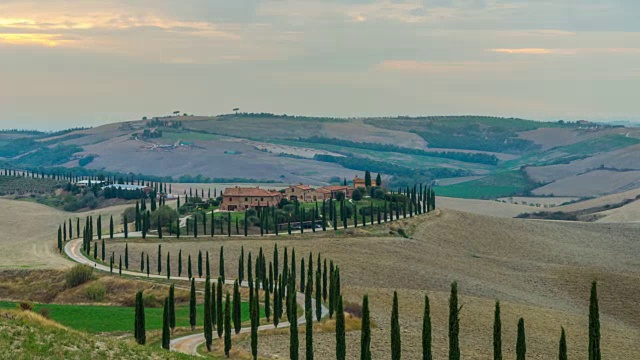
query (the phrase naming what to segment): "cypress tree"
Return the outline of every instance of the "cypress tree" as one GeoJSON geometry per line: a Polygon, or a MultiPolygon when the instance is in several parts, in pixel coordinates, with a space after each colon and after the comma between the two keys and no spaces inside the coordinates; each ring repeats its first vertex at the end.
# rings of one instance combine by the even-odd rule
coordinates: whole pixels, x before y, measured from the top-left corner
{"type": "Polygon", "coordinates": [[[145,265],[144,256],[144,252],[141,252],[140,265],[140,271],[141,273],[144,272],[144,263],[145,265]]]}
{"type": "Polygon", "coordinates": [[[281,300],[279,286],[279,281],[276,281],[274,285],[273,302],[273,323],[275,328],[277,328],[279,323],[281,311],[281,300]]]}
{"type": "Polygon", "coordinates": [[[227,358],[228,358],[232,346],[231,339],[231,330],[230,307],[230,295],[227,291],[224,312],[224,351],[227,358]]]}
{"type": "Polygon", "coordinates": [[[361,338],[361,353],[360,360],[371,360],[371,351],[370,347],[371,343],[371,333],[369,303],[368,299],[368,295],[364,295],[363,299],[362,312],[361,338]]]}
{"type": "Polygon", "coordinates": [[[217,299],[216,290],[217,284],[212,283],[211,286],[211,321],[214,326],[218,323],[222,324],[222,319],[217,319],[217,299]]]}
{"type": "Polygon", "coordinates": [[[171,331],[172,335],[174,331],[176,326],[175,301],[175,284],[172,283],[169,290],[169,324],[171,331]]]}
{"type": "Polygon", "coordinates": [[[324,262],[323,268],[322,291],[322,297],[325,302],[327,301],[327,294],[328,296],[327,289],[327,284],[328,280],[327,275],[327,260],[325,257],[324,262]]]}
{"type": "Polygon", "coordinates": [[[220,249],[219,262],[219,276],[221,277],[223,282],[226,280],[225,275],[224,255],[224,248],[222,245],[220,249]]]}
{"type": "Polygon", "coordinates": [[[193,331],[195,330],[196,322],[196,296],[195,279],[191,278],[190,299],[190,317],[189,315],[191,330],[193,331]]]}
{"type": "Polygon", "coordinates": [[[147,277],[151,276],[150,275],[150,266],[149,255],[147,252],[146,257],[146,263],[147,277]]]}
{"type": "Polygon", "coordinates": [[[273,292],[274,282],[274,273],[273,266],[271,262],[269,262],[269,281],[268,279],[269,284],[268,289],[271,291],[269,292],[273,292]]]}
{"type": "MultiPolygon", "coordinates": [[[[223,285],[222,281],[220,277],[218,277],[217,282],[217,293],[216,291],[217,299],[217,312],[216,317],[218,321],[218,327],[217,329],[218,333],[218,337],[221,338],[225,329],[227,323],[224,317],[222,303],[223,305],[223,285]]],[[[232,304],[229,304],[229,298],[227,298],[227,302],[226,306],[227,308],[232,304]]],[[[230,331],[232,330],[228,329],[230,333],[230,331]]],[[[226,295],[229,296],[229,294],[226,295]]]]}
{"type": "Polygon", "coordinates": [[[460,360],[459,337],[459,313],[457,293],[457,282],[453,282],[451,286],[451,292],[449,302],[449,360],[460,360]]]}
{"type": "MultiPolygon", "coordinates": [[[[283,282],[285,285],[288,284],[288,275],[289,271],[288,256],[288,251],[287,247],[285,247],[283,259],[283,270],[282,274],[283,282]]],[[[285,289],[280,289],[283,290],[285,289]]]]}
{"type": "Polygon", "coordinates": [[[266,287],[265,292],[265,301],[264,299],[265,307],[265,315],[267,322],[270,321],[271,311],[270,296],[270,292],[269,287],[266,287]]]}
{"type": "Polygon", "coordinates": [[[258,333],[259,321],[259,303],[258,296],[255,296],[251,304],[250,309],[251,331],[251,346],[253,359],[257,360],[258,333]]]}
{"type": "Polygon", "coordinates": [[[203,266],[202,254],[201,250],[199,250],[198,255],[198,277],[201,278],[203,273],[202,265],[203,266]]]}
{"type": "Polygon", "coordinates": [[[294,315],[297,308],[296,306],[295,293],[295,277],[290,277],[287,292],[287,306],[288,318],[290,326],[289,328],[290,336],[290,360],[298,360],[299,353],[298,326],[296,316],[294,315]]]}
{"type": "Polygon", "coordinates": [[[158,215],[157,222],[157,226],[158,238],[161,239],[162,239],[163,235],[162,230],[162,226],[161,221],[159,216],[158,215]]]}
{"type": "Polygon", "coordinates": [[[205,281],[204,300],[204,332],[206,347],[208,352],[211,352],[211,348],[213,339],[212,329],[211,306],[211,292],[210,279],[208,276],[205,281]]]}
{"type": "Polygon", "coordinates": [[[180,248],[178,256],[178,277],[181,277],[182,269],[182,251],[180,248]]]}
{"type": "Polygon", "coordinates": [[[233,307],[232,316],[235,332],[237,334],[241,331],[241,316],[240,293],[237,279],[234,283],[233,296],[233,307]]]}
{"type": "MultiPolygon", "coordinates": [[[[126,243],[125,246],[125,267],[128,271],[129,267],[129,258],[128,243],[126,243]]],[[[103,242],[104,244],[104,239],[103,242]]]]}
{"type": "Polygon", "coordinates": [[[525,330],[524,321],[521,317],[518,322],[517,333],[516,356],[516,360],[526,360],[526,345],[525,330]]]}
{"type": "Polygon", "coordinates": [[[126,215],[125,214],[123,221],[124,230],[124,234],[125,238],[128,238],[128,223],[126,215]]]}
{"type": "Polygon", "coordinates": [[[425,305],[423,319],[422,340],[423,356],[423,360],[433,360],[432,351],[432,332],[430,312],[430,306],[429,297],[425,295],[425,305]]]}
{"type": "Polygon", "coordinates": [[[567,348],[565,332],[564,328],[562,327],[560,340],[559,345],[559,360],[568,360],[567,353],[567,348]]]}
{"type": "Polygon", "coordinates": [[[248,221],[247,210],[245,210],[244,214],[245,216],[243,222],[244,231],[244,235],[245,237],[248,236],[248,221]]]}
{"type": "Polygon", "coordinates": [[[171,274],[170,263],[170,254],[168,251],[167,256],[167,263],[166,265],[167,279],[170,279],[171,274]]]}
{"type": "Polygon", "coordinates": [[[169,298],[165,298],[163,312],[162,340],[161,342],[162,344],[162,348],[168,350],[170,347],[170,335],[169,312],[169,298]]]}
{"type": "Polygon", "coordinates": [[[58,240],[57,245],[60,253],[62,253],[63,246],[62,245],[62,231],[61,227],[59,227],[58,232],[58,240]]]}
{"type": "Polygon", "coordinates": [[[343,306],[343,300],[341,296],[337,300],[336,321],[336,360],[345,360],[346,356],[346,350],[345,327],[345,320],[343,306]]]}
{"type": "Polygon", "coordinates": [[[600,331],[599,312],[599,308],[597,296],[597,284],[594,280],[592,283],[590,299],[589,316],[589,345],[588,352],[589,360],[601,360],[600,343],[600,331]]]}
{"type": "Polygon", "coordinates": [[[502,353],[501,330],[501,325],[500,304],[498,300],[495,305],[494,324],[493,340],[494,356],[494,360],[502,360],[502,353]]]}
{"type": "Polygon", "coordinates": [[[102,261],[104,262],[106,257],[106,251],[105,242],[103,238],[102,242],[101,254],[102,261]]]}
{"type": "MultiPolygon", "coordinates": [[[[94,260],[97,260],[98,255],[98,251],[97,242],[94,242],[94,256],[93,254],[94,260]]],[[[61,239],[59,239],[59,243],[60,251],[62,250],[62,244],[61,239]]]]}
{"type": "Polygon", "coordinates": [[[179,238],[180,238],[180,219],[177,219],[176,222],[176,237],[179,238]]]}
{"type": "Polygon", "coordinates": [[[161,246],[161,244],[158,245],[157,262],[157,268],[158,274],[161,274],[162,266],[161,246]]]}
{"type": "Polygon", "coordinates": [[[145,315],[143,297],[142,291],[139,291],[136,295],[135,318],[135,330],[134,330],[136,342],[141,345],[144,345],[146,342],[145,315]]]}
{"type": "Polygon", "coordinates": [[[110,239],[113,239],[114,231],[114,227],[113,216],[111,216],[110,219],[110,223],[109,227],[110,233],[110,239]]]}
{"type": "Polygon", "coordinates": [[[197,217],[197,213],[194,217],[193,224],[193,234],[194,238],[197,238],[198,236],[198,228],[197,217]]]}
{"type": "Polygon", "coordinates": [[[321,287],[322,289],[321,282],[321,272],[317,271],[319,272],[316,272],[316,289],[315,293],[316,313],[316,317],[317,321],[320,321],[322,316],[322,294],[321,287]]]}
{"type": "Polygon", "coordinates": [[[121,277],[122,273],[122,255],[120,255],[119,258],[119,274],[121,277]]]}
{"type": "Polygon", "coordinates": [[[394,296],[393,301],[391,321],[391,356],[392,360],[401,360],[401,340],[399,320],[399,314],[397,293],[398,292],[394,291],[394,296]]]}
{"type": "Polygon", "coordinates": [[[306,329],[305,333],[306,337],[306,360],[314,360],[313,339],[313,318],[312,311],[310,308],[305,311],[305,321],[306,329]]]}
{"type": "Polygon", "coordinates": [[[113,253],[110,257],[110,272],[112,275],[113,271],[113,262],[114,264],[113,253]]]}
{"type": "Polygon", "coordinates": [[[238,264],[238,276],[240,284],[244,281],[244,246],[241,247],[241,252],[238,264]]]}
{"type": "Polygon", "coordinates": [[[99,215],[97,221],[97,231],[98,239],[101,240],[102,238],[102,228],[101,215],[99,215]]]}
{"type": "Polygon", "coordinates": [[[300,281],[300,292],[304,292],[305,290],[305,261],[304,257],[302,257],[301,262],[300,281]]]}
{"type": "Polygon", "coordinates": [[[188,278],[191,280],[193,276],[192,269],[192,265],[191,256],[189,253],[188,258],[188,265],[187,263],[188,271],[188,278]]]}
{"type": "Polygon", "coordinates": [[[210,268],[209,255],[208,251],[206,251],[205,256],[205,271],[206,277],[210,277],[211,275],[210,268]]]}

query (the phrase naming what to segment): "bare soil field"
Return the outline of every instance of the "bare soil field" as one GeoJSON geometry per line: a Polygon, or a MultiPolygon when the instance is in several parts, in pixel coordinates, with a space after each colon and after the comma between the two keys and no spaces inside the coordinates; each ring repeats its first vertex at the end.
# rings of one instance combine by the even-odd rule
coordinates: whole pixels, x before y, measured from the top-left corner
{"type": "Polygon", "coordinates": [[[522,213],[529,212],[534,208],[526,205],[505,203],[489,200],[463,199],[459,198],[437,197],[437,203],[439,207],[467,212],[504,218],[512,218],[522,213]]]}
{"type": "Polygon", "coordinates": [[[409,148],[424,149],[428,148],[428,143],[419,135],[402,131],[398,131],[381,128],[366,124],[360,119],[353,119],[346,123],[324,123],[322,131],[317,135],[324,137],[341,139],[358,142],[364,142],[386,144],[409,148]]]}
{"type": "Polygon", "coordinates": [[[575,211],[604,206],[609,205],[613,205],[624,202],[626,200],[632,200],[637,198],[640,194],[640,189],[631,190],[604,196],[596,198],[578,202],[571,204],[564,205],[560,207],[556,208],[556,210],[568,212],[575,211]]]}
{"type": "Polygon", "coordinates": [[[548,195],[576,197],[596,196],[619,192],[640,187],[640,171],[623,171],[595,170],[583,174],[567,177],[536,189],[531,192],[536,195],[548,195]]]}
{"type": "Polygon", "coordinates": [[[596,221],[598,222],[605,223],[640,223],[640,201],[635,201],[630,203],[619,208],[604,211],[599,213],[599,215],[604,216],[596,221]]]}
{"type": "Polygon", "coordinates": [[[572,201],[575,201],[579,199],[578,197],[509,197],[507,198],[502,198],[498,199],[498,200],[513,204],[532,205],[530,204],[545,206],[555,206],[572,201]]]}
{"type": "MultiPolygon", "coordinates": [[[[340,266],[344,294],[349,302],[360,302],[363,294],[370,294],[372,316],[376,327],[373,333],[374,358],[389,358],[389,323],[393,290],[399,291],[404,358],[418,359],[423,295],[429,294],[431,299],[436,357],[446,357],[447,296],[450,282],[458,280],[463,308],[461,319],[461,341],[463,358],[484,360],[490,356],[494,299],[502,301],[505,357],[514,357],[517,318],[523,316],[527,325],[528,354],[531,359],[555,358],[560,325],[568,329],[570,358],[586,358],[588,300],[590,281],[598,279],[599,288],[604,357],[612,359],[640,359],[640,314],[637,310],[640,303],[640,243],[635,241],[640,225],[532,221],[476,215],[453,210],[445,210],[384,227],[386,232],[402,227],[411,238],[388,235],[378,229],[372,237],[361,229],[326,237],[320,234],[278,239],[281,262],[284,247],[295,248],[298,261],[311,253],[332,259],[340,266]]],[[[274,244],[273,238],[202,238],[195,241],[163,241],[162,253],[171,252],[173,260],[181,248],[186,262],[187,254],[196,255],[198,250],[208,251],[217,270],[219,246],[224,246],[227,276],[235,277],[240,246],[255,254],[261,246],[270,260],[274,244]]],[[[276,335],[261,342],[261,353],[287,357],[288,337],[276,335]]],[[[158,243],[136,241],[128,243],[134,266],[141,251],[150,252],[154,270],[158,243]]],[[[316,338],[316,357],[325,359],[333,357],[334,335],[318,334],[316,338]]],[[[347,336],[349,360],[358,358],[359,332],[352,332],[347,336]]],[[[120,240],[109,244],[109,251],[122,251],[124,244],[120,240]]]]}

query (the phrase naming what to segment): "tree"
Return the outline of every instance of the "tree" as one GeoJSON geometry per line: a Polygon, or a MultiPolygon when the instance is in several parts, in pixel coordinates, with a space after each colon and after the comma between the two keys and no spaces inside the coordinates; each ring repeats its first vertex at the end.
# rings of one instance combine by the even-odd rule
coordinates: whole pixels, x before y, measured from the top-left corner
{"type": "Polygon", "coordinates": [[[147,252],[146,257],[146,263],[147,277],[151,276],[150,275],[150,266],[149,255],[147,252]]]}
{"type": "Polygon", "coordinates": [[[211,275],[209,258],[209,254],[208,251],[206,251],[205,256],[205,275],[206,277],[210,277],[211,275]]]}
{"type": "MultiPolygon", "coordinates": [[[[102,240],[101,253],[101,257],[103,262],[105,261],[106,253],[106,248],[104,239],[102,240]]],[[[144,264],[144,261],[142,261],[142,264],[144,264]]],[[[142,268],[141,272],[143,270],[142,268]]]]}
{"type": "Polygon", "coordinates": [[[371,360],[371,348],[370,350],[371,342],[371,332],[370,315],[368,295],[364,295],[363,299],[362,312],[361,338],[361,353],[360,360],[371,360]]]}
{"type": "Polygon", "coordinates": [[[516,356],[516,360],[526,360],[526,346],[525,329],[524,322],[523,318],[520,318],[518,324],[517,333],[516,356]]]}
{"type": "Polygon", "coordinates": [[[165,298],[164,304],[162,334],[162,348],[168,350],[170,347],[170,335],[169,312],[169,298],[165,298]]]}
{"type": "Polygon", "coordinates": [[[161,246],[161,244],[158,245],[157,262],[157,268],[158,274],[161,274],[162,266],[161,246]]]}
{"type": "Polygon", "coordinates": [[[232,316],[235,332],[237,334],[241,331],[241,314],[240,293],[239,289],[238,280],[234,281],[233,298],[233,307],[232,316]]]}
{"type": "Polygon", "coordinates": [[[203,273],[203,265],[202,254],[201,250],[199,250],[198,255],[198,260],[197,258],[198,264],[198,277],[201,278],[203,273]]]}
{"type": "Polygon", "coordinates": [[[254,296],[253,301],[250,307],[251,332],[251,347],[253,359],[257,360],[258,348],[257,350],[258,344],[258,338],[259,316],[259,301],[258,296],[254,296]]]}
{"type": "Polygon", "coordinates": [[[430,306],[429,297],[425,294],[425,305],[423,318],[422,341],[423,356],[423,360],[433,360],[432,349],[432,330],[430,312],[430,306]]]}
{"type": "Polygon", "coordinates": [[[143,345],[146,343],[145,315],[144,306],[143,296],[143,292],[139,291],[136,295],[135,320],[135,338],[138,344],[143,345]]]}
{"type": "Polygon", "coordinates": [[[327,267],[327,260],[325,257],[323,266],[322,291],[322,296],[324,301],[326,302],[328,293],[326,292],[328,291],[327,284],[328,280],[327,267]]]}
{"type": "Polygon", "coordinates": [[[171,284],[169,292],[169,324],[171,331],[172,335],[174,331],[176,326],[175,301],[175,284],[171,284]]]}
{"type": "Polygon", "coordinates": [[[171,274],[170,263],[170,252],[168,252],[167,255],[167,263],[166,265],[167,279],[170,279],[171,274]]]}
{"type": "Polygon", "coordinates": [[[316,317],[317,321],[320,321],[322,316],[322,295],[321,276],[321,272],[317,270],[316,275],[315,303],[316,305],[316,317]]]}
{"type": "Polygon", "coordinates": [[[340,296],[337,302],[336,317],[336,360],[345,360],[346,356],[346,350],[345,327],[345,321],[342,296],[340,296]]]}
{"type": "Polygon", "coordinates": [[[204,333],[206,346],[208,352],[211,352],[211,348],[213,339],[212,328],[211,305],[211,292],[210,279],[208,276],[205,281],[204,300],[204,333]]]}
{"type": "Polygon", "coordinates": [[[190,300],[190,318],[189,316],[191,329],[193,331],[195,330],[196,322],[196,294],[195,283],[195,279],[191,278],[190,300]]]}
{"type": "Polygon", "coordinates": [[[226,280],[225,275],[224,255],[224,248],[222,245],[220,249],[219,262],[219,276],[221,277],[223,282],[226,280]]]}
{"type": "MultiPolygon", "coordinates": [[[[126,243],[125,246],[125,267],[128,271],[129,267],[129,258],[128,243],[126,243]]],[[[104,240],[102,240],[102,241],[104,245],[104,240]]],[[[104,249],[104,246],[103,247],[104,249]]]]}
{"type": "Polygon", "coordinates": [[[365,186],[368,188],[370,188],[372,184],[372,181],[371,174],[367,169],[365,172],[365,186]]]}
{"type": "Polygon", "coordinates": [[[376,186],[378,187],[382,186],[382,182],[380,173],[378,173],[376,177],[375,182],[376,186]]]}
{"type": "Polygon", "coordinates": [[[559,344],[559,360],[568,360],[567,353],[567,348],[565,332],[564,328],[562,328],[561,332],[561,336],[559,344]]]}
{"type": "Polygon", "coordinates": [[[224,311],[224,351],[227,358],[229,357],[230,351],[232,346],[231,337],[231,330],[230,307],[231,303],[230,299],[230,295],[227,291],[226,297],[226,301],[224,311]]]}
{"type": "Polygon", "coordinates": [[[399,313],[398,304],[397,291],[394,291],[394,296],[393,301],[391,323],[391,356],[392,360],[400,360],[402,352],[401,349],[401,340],[399,320],[399,313]]]}
{"type": "Polygon", "coordinates": [[[187,263],[188,271],[188,278],[191,280],[193,276],[192,269],[192,265],[191,256],[189,253],[188,258],[188,265],[187,263]]]}
{"type": "Polygon", "coordinates": [[[305,311],[305,323],[306,327],[305,331],[306,339],[306,360],[314,360],[313,339],[313,320],[312,309],[310,308],[305,311]]]}
{"type": "Polygon", "coordinates": [[[599,310],[597,295],[597,284],[594,280],[592,283],[590,299],[589,316],[589,347],[588,352],[589,356],[588,360],[601,360],[600,343],[600,333],[599,310]]]}
{"type": "Polygon", "coordinates": [[[244,280],[244,265],[245,267],[244,260],[244,246],[242,246],[241,249],[241,253],[239,258],[238,267],[238,280],[241,285],[244,280]]]}
{"type": "Polygon", "coordinates": [[[211,287],[211,321],[214,326],[219,323],[221,327],[222,325],[222,319],[217,319],[217,302],[216,289],[217,285],[212,284],[211,287]]]}
{"type": "MultiPolygon", "coordinates": [[[[218,337],[221,338],[226,326],[226,322],[224,322],[224,317],[222,304],[223,304],[223,285],[222,281],[220,277],[218,277],[217,282],[217,289],[216,293],[217,297],[217,312],[216,317],[218,321],[218,328],[217,326],[218,337]]],[[[227,302],[226,307],[231,306],[227,302]]]]}
{"type": "Polygon", "coordinates": [[[502,360],[502,354],[501,331],[501,323],[500,308],[500,304],[498,300],[495,305],[494,322],[493,342],[494,352],[493,350],[494,356],[494,360],[502,360]]]}
{"type": "Polygon", "coordinates": [[[449,360],[460,360],[459,337],[459,313],[457,293],[457,282],[453,282],[451,286],[451,292],[449,302],[449,360]]]}
{"type": "Polygon", "coordinates": [[[110,223],[109,227],[110,233],[110,239],[113,239],[114,231],[114,227],[113,216],[111,216],[110,219],[110,223]]]}
{"type": "Polygon", "coordinates": [[[125,238],[128,238],[128,224],[127,217],[125,214],[123,221],[124,230],[124,234],[125,238]]]}
{"type": "Polygon", "coordinates": [[[295,276],[289,277],[289,281],[287,289],[287,307],[288,317],[290,325],[289,329],[290,335],[290,360],[298,360],[299,353],[298,326],[296,317],[295,312],[297,308],[296,303],[295,288],[296,290],[295,280],[295,276]]]}
{"type": "Polygon", "coordinates": [[[182,251],[180,248],[178,256],[178,277],[181,277],[182,269],[182,251]]]}
{"type": "Polygon", "coordinates": [[[62,229],[63,228],[59,227],[58,232],[58,242],[57,240],[58,248],[59,252],[62,253],[63,246],[62,245],[62,229]]]}

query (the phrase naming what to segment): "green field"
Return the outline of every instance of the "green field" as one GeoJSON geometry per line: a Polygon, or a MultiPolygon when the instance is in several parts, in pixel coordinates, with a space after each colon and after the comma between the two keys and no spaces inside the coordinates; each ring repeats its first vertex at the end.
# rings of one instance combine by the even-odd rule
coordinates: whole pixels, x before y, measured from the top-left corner
{"type": "Polygon", "coordinates": [[[573,144],[552,149],[566,153],[576,155],[591,155],[599,153],[612,151],[620,149],[640,143],[640,139],[617,134],[608,135],[583,141],[573,144]]]}
{"type": "MultiPolygon", "coordinates": [[[[41,304],[34,304],[34,311],[38,312],[40,309],[45,308],[49,310],[49,317],[53,320],[61,324],[70,328],[91,333],[112,332],[128,332],[133,331],[133,327],[135,308],[130,307],[77,305],[41,304]]],[[[162,328],[163,308],[145,308],[146,330],[157,330],[162,328]]],[[[189,307],[176,307],[176,323],[178,327],[189,327],[189,307]]],[[[242,322],[249,320],[249,303],[242,302],[242,322]]],[[[199,305],[197,309],[197,326],[202,325],[204,311],[203,305],[199,305]]],[[[0,302],[0,309],[16,309],[16,303],[14,302],[0,302]]]]}
{"type": "Polygon", "coordinates": [[[500,172],[483,178],[462,183],[445,186],[440,186],[435,188],[436,194],[440,196],[475,199],[493,199],[522,193],[535,188],[536,184],[531,181],[519,169],[510,171],[500,172]]]}

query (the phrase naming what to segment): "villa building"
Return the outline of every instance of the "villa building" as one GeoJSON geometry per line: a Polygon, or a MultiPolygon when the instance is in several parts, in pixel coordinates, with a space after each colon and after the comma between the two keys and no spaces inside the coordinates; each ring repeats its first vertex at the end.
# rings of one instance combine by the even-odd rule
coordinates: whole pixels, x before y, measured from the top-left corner
{"type": "Polygon", "coordinates": [[[222,195],[222,200],[218,209],[225,211],[242,211],[250,208],[271,207],[277,206],[283,197],[282,193],[278,191],[261,189],[259,187],[253,188],[234,187],[232,188],[226,188],[222,195]]]}

